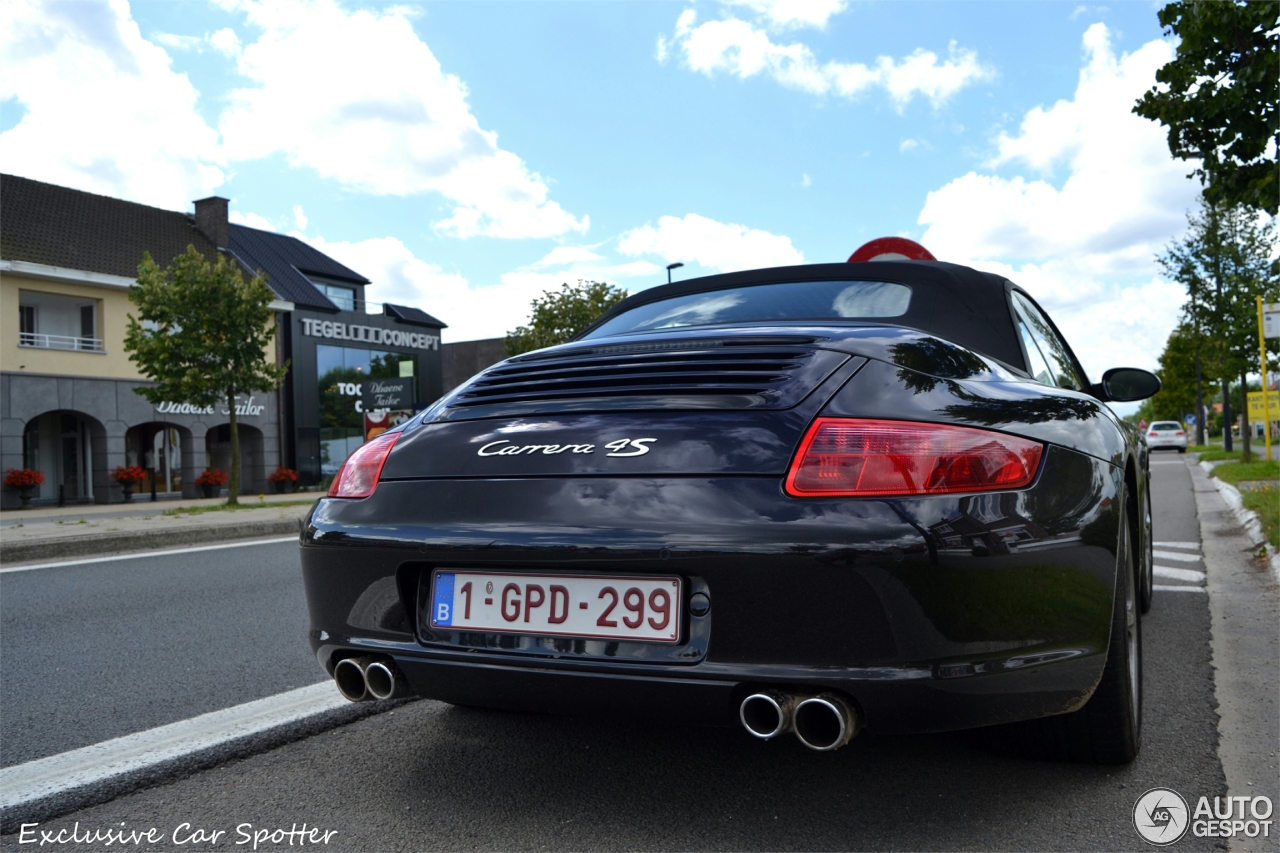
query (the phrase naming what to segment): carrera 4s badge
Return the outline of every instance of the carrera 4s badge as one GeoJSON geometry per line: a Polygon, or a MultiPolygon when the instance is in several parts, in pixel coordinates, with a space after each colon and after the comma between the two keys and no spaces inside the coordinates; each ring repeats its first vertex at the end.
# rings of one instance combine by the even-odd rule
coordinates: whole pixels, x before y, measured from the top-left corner
{"type": "MultiPolygon", "coordinates": [[[[567,452],[578,454],[588,454],[596,452],[596,444],[540,444],[516,445],[507,440],[500,440],[486,444],[477,451],[478,456],[510,456],[541,453],[545,455],[554,455],[567,452]]],[[[606,455],[612,457],[631,457],[643,455],[650,451],[649,443],[657,442],[657,438],[622,438],[602,445],[609,451],[606,455]]]]}

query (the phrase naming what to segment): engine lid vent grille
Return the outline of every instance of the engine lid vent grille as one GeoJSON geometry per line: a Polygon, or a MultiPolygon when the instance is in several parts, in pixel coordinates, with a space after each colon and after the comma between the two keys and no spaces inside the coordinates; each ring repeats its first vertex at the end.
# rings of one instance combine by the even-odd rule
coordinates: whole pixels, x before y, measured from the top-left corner
{"type": "Polygon", "coordinates": [[[789,336],[718,339],[691,339],[575,347],[515,358],[484,371],[451,399],[445,419],[566,411],[610,411],[622,409],[721,409],[784,408],[793,405],[849,357],[844,354],[815,348],[815,338],[789,336]]]}

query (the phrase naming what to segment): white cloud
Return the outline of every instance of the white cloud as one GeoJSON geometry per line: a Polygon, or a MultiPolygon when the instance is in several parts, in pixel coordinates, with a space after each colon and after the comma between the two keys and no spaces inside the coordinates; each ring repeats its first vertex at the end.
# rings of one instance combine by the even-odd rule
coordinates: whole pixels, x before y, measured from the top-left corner
{"type": "Polygon", "coordinates": [[[293,214],[295,227],[301,231],[305,230],[308,224],[308,220],[301,205],[295,205],[292,210],[293,214]]]}
{"type": "Polygon", "coordinates": [[[620,239],[619,250],[627,256],[657,255],[669,262],[695,262],[719,272],[799,264],[804,262],[802,253],[793,246],[789,237],[730,223],[725,223],[691,213],[682,218],[664,216],[659,219],[657,227],[646,225],[627,232],[620,239]]]}
{"type": "Polygon", "coordinates": [[[264,216],[253,212],[243,213],[237,210],[233,209],[229,211],[229,221],[233,223],[261,230],[274,231],[278,230],[274,224],[264,216]]]}
{"type": "Polygon", "coordinates": [[[601,260],[602,256],[587,248],[568,246],[561,246],[555,248],[545,256],[531,265],[535,268],[551,266],[561,266],[578,263],[586,263],[601,260]]]}
{"type": "Polygon", "coordinates": [[[44,181],[172,209],[187,209],[193,199],[209,195],[226,178],[219,165],[217,134],[199,116],[195,109],[198,94],[186,75],[173,72],[167,52],[142,37],[125,0],[91,3],[11,0],[5,4],[5,24],[0,29],[0,101],[15,100],[27,111],[18,124],[0,135],[0,154],[6,171],[44,181]]]}
{"type": "Polygon", "coordinates": [[[806,173],[802,173],[802,178],[801,185],[806,188],[812,186],[812,180],[810,176],[806,173]]]}
{"type": "Polygon", "coordinates": [[[899,146],[899,152],[904,153],[916,149],[919,145],[919,141],[909,138],[902,141],[899,146]]]}
{"type": "Polygon", "coordinates": [[[636,290],[627,280],[644,277],[650,280],[639,282],[642,287],[660,283],[661,267],[642,261],[619,264],[598,263],[603,258],[587,250],[560,247],[528,268],[503,274],[498,283],[486,286],[474,285],[463,275],[446,271],[415,256],[397,237],[384,237],[355,242],[327,241],[320,237],[307,237],[295,235],[372,280],[366,294],[372,302],[390,302],[418,307],[448,324],[444,340],[455,341],[500,337],[529,320],[531,301],[545,292],[582,279],[611,282],[636,290]]]}
{"type": "Polygon", "coordinates": [[[208,36],[208,42],[219,52],[229,56],[237,56],[241,50],[240,40],[236,32],[229,28],[223,28],[208,36]]]}
{"type": "Polygon", "coordinates": [[[834,94],[852,99],[876,87],[885,91],[900,110],[918,95],[928,99],[936,108],[966,86],[994,77],[994,71],[980,62],[976,53],[951,43],[945,61],[933,52],[920,49],[898,60],[880,55],[872,65],[834,61],[820,63],[811,48],[802,43],[776,44],[764,27],[736,18],[698,23],[695,10],[689,8],[680,14],[672,39],[660,38],[656,55],[663,62],[673,49],[679,52],[686,68],[710,77],[723,72],[744,80],[764,73],[784,86],[817,95],[834,94]]]}
{"type": "Polygon", "coordinates": [[[199,52],[205,44],[205,39],[197,36],[188,36],[166,33],[158,33],[152,36],[154,42],[164,46],[180,50],[193,50],[199,52]]]}
{"type": "Polygon", "coordinates": [[[824,28],[830,17],[843,11],[847,6],[847,0],[722,0],[726,5],[747,7],[763,17],[771,27],[778,29],[809,27],[824,28]]]}
{"type": "Polygon", "coordinates": [[[507,238],[547,237],[588,230],[588,218],[577,219],[549,198],[548,184],[516,155],[499,147],[496,133],[482,128],[467,103],[467,88],[456,76],[445,73],[428,46],[417,37],[402,7],[347,12],[331,0],[262,2],[242,0],[237,4],[262,34],[242,49],[237,67],[256,85],[235,90],[219,124],[230,160],[253,160],[282,151],[293,165],[307,167],[356,191],[386,195],[438,193],[455,206],[451,214],[434,225],[441,232],[460,237],[483,235],[507,238]]]}
{"type": "Polygon", "coordinates": [[[1131,114],[1133,101],[1154,84],[1155,71],[1172,57],[1172,46],[1156,40],[1117,58],[1105,25],[1093,24],[1083,36],[1085,60],[1073,98],[1028,111],[1016,134],[1000,134],[988,169],[1032,174],[967,173],[929,194],[917,221],[927,227],[921,240],[937,257],[1003,273],[1028,289],[1054,316],[1092,376],[1120,363],[1153,368],[1184,298],[1181,287],[1161,281],[1153,258],[1185,228],[1185,211],[1196,203],[1199,188],[1184,176],[1190,167],[1169,156],[1162,126],[1131,114]],[[1065,174],[1059,185],[1050,181],[1057,170],[1065,174]]]}

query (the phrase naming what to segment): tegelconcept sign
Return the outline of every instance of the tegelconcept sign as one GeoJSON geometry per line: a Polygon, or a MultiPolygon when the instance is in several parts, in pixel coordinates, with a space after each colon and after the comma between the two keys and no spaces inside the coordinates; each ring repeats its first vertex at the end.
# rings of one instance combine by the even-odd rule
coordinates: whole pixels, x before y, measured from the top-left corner
{"type": "Polygon", "coordinates": [[[330,321],[324,321],[301,317],[303,335],[365,343],[435,350],[439,348],[440,336],[422,333],[330,321]]]}

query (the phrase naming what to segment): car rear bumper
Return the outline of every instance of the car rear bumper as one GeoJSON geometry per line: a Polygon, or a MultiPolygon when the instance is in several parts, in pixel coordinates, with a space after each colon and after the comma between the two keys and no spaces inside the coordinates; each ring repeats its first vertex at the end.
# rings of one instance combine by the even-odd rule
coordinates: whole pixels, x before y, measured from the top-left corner
{"type": "Polygon", "coordinates": [[[311,645],[327,671],[342,657],[368,653],[393,658],[419,695],[448,702],[535,711],[632,714],[715,724],[733,724],[741,698],[762,687],[844,693],[859,705],[871,730],[927,731],[968,728],[1071,711],[1087,701],[1103,669],[1112,613],[1119,476],[1110,465],[1052,446],[1037,484],[1023,492],[906,500],[796,500],[785,496],[776,477],[385,481],[363,501],[320,500],[303,533],[302,563],[312,624],[311,645]],[[471,635],[431,629],[421,612],[432,569],[469,567],[528,573],[597,572],[679,576],[711,597],[711,611],[701,618],[687,615],[680,644],[588,643],[515,635],[471,635]]]}

